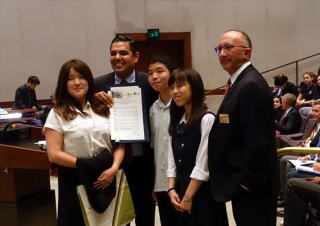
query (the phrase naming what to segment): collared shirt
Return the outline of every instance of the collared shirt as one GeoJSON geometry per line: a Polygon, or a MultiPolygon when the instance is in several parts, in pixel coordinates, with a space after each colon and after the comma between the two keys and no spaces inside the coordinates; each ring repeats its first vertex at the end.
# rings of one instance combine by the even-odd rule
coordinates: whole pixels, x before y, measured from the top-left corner
{"type": "Polygon", "coordinates": [[[127,83],[134,83],[136,82],[136,78],[135,71],[134,71],[125,79],[121,78],[119,75],[118,76],[116,72],[115,75],[115,83],[116,85],[121,84],[122,81],[125,80],[126,80],[127,83]]]}
{"type": "MultiPolygon", "coordinates": [[[[190,177],[197,180],[208,181],[209,177],[208,162],[208,143],[209,135],[215,119],[215,116],[211,114],[208,114],[204,115],[201,121],[201,138],[199,146],[197,152],[195,166],[192,171],[190,177]]],[[[170,135],[168,150],[168,164],[167,177],[176,177],[176,167],[173,154],[171,143],[171,137],[170,135]]],[[[186,124],[185,113],[180,121],[180,123],[185,122],[186,124]]]]}
{"type": "Polygon", "coordinates": [[[249,60],[248,62],[244,63],[235,73],[230,76],[231,85],[229,86],[231,87],[241,73],[244,69],[248,67],[251,63],[249,60]]]}
{"type": "Polygon", "coordinates": [[[75,157],[90,158],[95,156],[105,149],[112,151],[112,146],[110,134],[110,122],[108,118],[100,116],[93,112],[89,104],[88,104],[86,109],[83,110],[89,115],[84,117],[77,115],[75,119],[71,120],[66,120],[55,112],[54,109],[51,110],[47,118],[44,128],[50,128],[62,134],[63,134],[64,143],[63,144],[63,151],[75,157]]]}
{"type": "MultiPolygon", "coordinates": [[[[306,147],[310,147],[310,144],[312,140],[316,135],[318,132],[320,128],[320,123],[317,123],[316,125],[317,129],[316,132],[314,132],[312,139],[311,139],[306,143],[306,147]]],[[[318,154],[314,154],[312,155],[308,155],[311,161],[312,160],[319,161],[320,159],[319,160],[319,156],[318,154]]],[[[320,145],[320,139],[318,143],[316,146],[317,147],[319,147],[320,145]]]]}
{"type": "Polygon", "coordinates": [[[151,144],[154,149],[155,171],[156,172],[155,177],[155,184],[154,191],[158,192],[163,191],[167,191],[167,181],[166,172],[168,164],[168,153],[169,145],[169,134],[168,130],[170,121],[170,108],[171,100],[167,103],[163,103],[159,97],[153,104],[150,109],[150,113],[149,115],[150,119],[151,135],[151,144]]]}
{"type": "Polygon", "coordinates": [[[287,117],[286,116],[290,111],[293,107],[290,107],[290,108],[286,110],[281,118],[287,117]]]}

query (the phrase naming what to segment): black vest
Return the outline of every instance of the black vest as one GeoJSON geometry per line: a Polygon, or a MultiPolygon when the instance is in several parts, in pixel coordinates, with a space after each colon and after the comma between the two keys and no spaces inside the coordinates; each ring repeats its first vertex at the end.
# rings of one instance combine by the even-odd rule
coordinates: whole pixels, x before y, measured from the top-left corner
{"type": "Polygon", "coordinates": [[[172,136],[172,147],[176,168],[176,187],[178,194],[183,195],[185,192],[191,179],[190,176],[195,165],[197,152],[201,139],[201,126],[202,116],[193,128],[186,131],[185,126],[178,125],[176,130],[174,136],[172,136]]]}

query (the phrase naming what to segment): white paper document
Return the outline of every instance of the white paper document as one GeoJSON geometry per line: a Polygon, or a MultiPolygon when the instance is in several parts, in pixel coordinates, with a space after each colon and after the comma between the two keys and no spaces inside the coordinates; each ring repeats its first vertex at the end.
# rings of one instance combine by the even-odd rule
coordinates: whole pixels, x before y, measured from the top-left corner
{"type": "Polygon", "coordinates": [[[141,89],[137,86],[120,86],[118,87],[111,87],[109,95],[110,94],[112,95],[114,104],[110,109],[111,133],[111,139],[119,142],[124,141],[136,141],[145,139],[144,126],[143,114],[142,105],[142,94],[141,89]]]}
{"type": "Polygon", "coordinates": [[[320,172],[319,171],[315,171],[312,167],[306,166],[296,166],[296,170],[299,171],[310,173],[317,175],[320,175],[320,172]]]}
{"type": "Polygon", "coordinates": [[[299,160],[289,160],[294,166],[298,166],[311,164],[315,162],[317,161],[311,160],[307,160],[303,161],[299,160]]]}

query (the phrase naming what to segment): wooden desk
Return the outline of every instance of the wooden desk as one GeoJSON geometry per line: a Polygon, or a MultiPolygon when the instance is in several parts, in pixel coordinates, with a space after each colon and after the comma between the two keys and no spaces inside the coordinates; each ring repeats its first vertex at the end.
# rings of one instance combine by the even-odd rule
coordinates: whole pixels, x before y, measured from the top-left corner
{"type": "MultiPolygon", "coordinates": [[[[35,138],[28,138],[30,139],[13,141],[9,144],[0,144],[0,213],[1,225],[15,226],[28,225],[36,226],[41,225],[52,226],[56,225],[56,213],[54,192],[50,190],[50,181],[49,172],[51,165],[48,160],[47,152],[39,150],[36,145],[35,149],[31,148],[27,148],[25,144],[29,145],[34,142],[35,138]]],[[[40,130],[40,128],[35,128],[31,130],[40,130]]]]}

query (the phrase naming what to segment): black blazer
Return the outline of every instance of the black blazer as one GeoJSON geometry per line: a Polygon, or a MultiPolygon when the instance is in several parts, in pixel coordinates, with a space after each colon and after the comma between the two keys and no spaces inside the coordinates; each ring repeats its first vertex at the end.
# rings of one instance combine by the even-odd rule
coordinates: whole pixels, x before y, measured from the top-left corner
{"type": "Polygon", "coordinates": [[[287,115],[278,122],[276,124],[276,130],[277,130],[282,134],[289,134],[298,133],[300,129],[301,121],[301,117],[298,110],[294,107],[287,113],[287,115]]]}
{"type": "Polygon", "coordinates": [[[299,91],[297,87],[292,83],[290,82],[286,82],[286,86],[287,87],[283,88],[282,92],[282,96],[286,94],[287,93],[291,93],[295,95],[297,97],[299,95],[299,91]]]}
{"type": "Polygon", "coordinates": [[[15,95],[15,99],[13,104],[12,109],[24,109],[31,108],[34,106],[39,110],[43,109],[42,108],[37,102],[36,94],[34,89],[29,89],[27,85],[25,84],[16,89],[15,95]]]}
{"type": "Polygon", "coordinates": [[[224,202],[231,200],[242,185],[253,191],[271,192],[275,193],[277,189],[277,177],[278,173],[275,140],[275,131],[272,95],[268,85],[265,80],[253,66],[249,65],[239,76],[231,87],[228,93],[225,97],[218,111],[217,116],[209,136],[208,159],[211,187],[211,193],[216,200],[224,202]]]}

